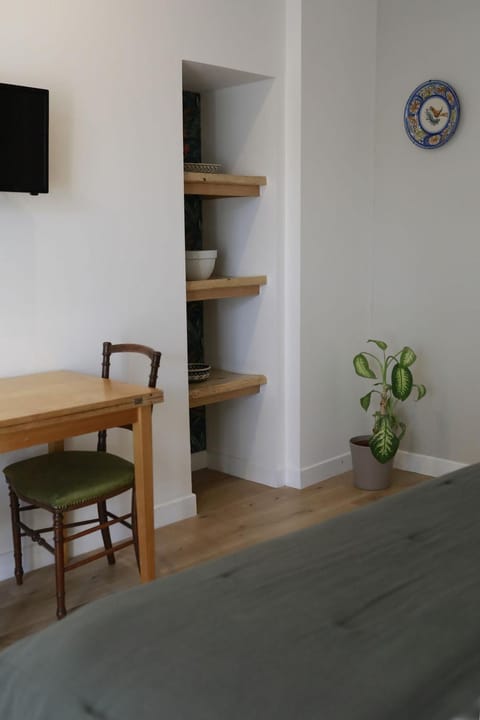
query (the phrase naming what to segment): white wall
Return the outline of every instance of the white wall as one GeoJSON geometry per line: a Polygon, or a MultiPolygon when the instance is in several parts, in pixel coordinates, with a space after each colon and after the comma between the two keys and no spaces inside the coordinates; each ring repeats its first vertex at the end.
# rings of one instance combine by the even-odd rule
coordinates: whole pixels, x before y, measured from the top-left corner
{"type": "Polygon", "coordinates": [[[301,308],[300,371],[301,425],[300,429],[301,485],[311,484],[345,469],[348,464],[348,438],[364,430],[365,419],[358,403],[359,389],[353,372],[352,357],[368,333],[371,278],[370,259],[373,204],[373,172],[376,0],[302,0],[301,204],[301,308]]]}
{"type": "Polygon", "coordinates": [[[402,446],[410,452],[467,463],[479,461],[478,436],[479,394],[477,389],[480,340],[478,330],[480,245],[478,241],[478,174],[479,152],[477,118],[480,113],[480,94],[478,88],[480,5],[476,0],[402,0],[379,0],[376,118],[376,184],[373,262],[374,279],[372,332],[399,346],[409,344],[417,351],[419,359],[415,367],[419,380],[427,385],[429,394],[416,406],[404,409],[411,424],[402,446]],[[420,83],[431,78],[439,78],[451,83],[458,92],[463,113],[456,134],[444,147],[430,152],[418,148],[409,141],[403,129],[404,105],[411,91],[420,83]]]}
{"type": "Polygon", "coordinates": [[[478,459],[476,374],[480,345],[475,328],[479,294],[477,272],[480,251],[476,242],[477,212],[476,181],[477,167],[475,109],[480,103],[477,87],[479,4],[474,0],[406,0],[324,1],[302,0],[301,185],[301,235],[300,446],[300,478],[293,473],[293,484],[303,486],[345,469],[349,462],[346,439],[355,433],[368,431],[371,418],[358,408],[362,382],[352,373],[351,358],[369,336],[384,338],[395,348],[410,343],[420,356],[414,368],[418,382],[426,383],[429,395],[417,406],[412,402],[401,409],[410,425],[396,464],[416,471],[437,474],[478,459]],[[402,125],[405,101],[415,86],[434,76],[452,83],[460,95],[463,113],[459,129],[451,143],[433,153],[417,149],[407,138],[402,125]]]}
{"type": "MultiPolygon", "coordinates": [[[[155,496],[157,525],[195,513],[195,500],[191,492],[188,432],[183,222],[181,64],[183,58],[282,78],[283,70],[284,5],[273,0],[236,2],[228,0],[165,0],[162,4],[148,0],[71,0],[67,3],[20,1],[3,8],[0,30],[0,81],[48,87],[51,92],[51,189],[48,195],[34,198],[26,195],[0,194],[0,259],[3,272],[0,293],[1,336],[0,375],[4,376],[62,367],[98,373],[102,339],[137,341],[157,346],[163,351],[159,385],[165,390],[165,404],[155,409],[155,496]]],[[[2,488],[0,500],[0,577],[11,574],[9,522],[6,494],[2,488]]],[[[3,456],[3,465],[19,455],[3,456]]]]}

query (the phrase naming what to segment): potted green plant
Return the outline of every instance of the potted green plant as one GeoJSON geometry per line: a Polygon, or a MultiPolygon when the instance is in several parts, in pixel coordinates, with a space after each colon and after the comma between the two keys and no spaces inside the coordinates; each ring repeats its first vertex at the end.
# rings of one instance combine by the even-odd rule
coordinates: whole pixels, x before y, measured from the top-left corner
{"type": "Polygon", "coordinates": [[[359,400],[364,411],[368,411],[375,398],[379,402],[373,414],[374,422],[371,435],[354,437],[350,441],[355,485],[363,489],[384,489],[391,484],[393,460],[406,430],[406,424],[396,416],[398,402],[406,401],[415,387],[417,393],[416,400],[420,400],[427,393],[424,384],[414,384],[411,368],[416,359],[416,354],[410,347],[406,346],[395,354],[389,354],[387,345],[384,341],[369,339],[368,343],[374,343],[382,353],[381,357],[369,352],[363,352],[354,356],[353,363],[357,375],[374,381],[372,389],[359,400]]]}

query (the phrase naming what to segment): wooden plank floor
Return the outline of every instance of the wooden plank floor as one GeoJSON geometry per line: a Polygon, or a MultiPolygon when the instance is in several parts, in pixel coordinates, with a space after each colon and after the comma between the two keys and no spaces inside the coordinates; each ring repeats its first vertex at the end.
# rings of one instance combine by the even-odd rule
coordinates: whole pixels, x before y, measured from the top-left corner
{"type": "MultiPolygon", "coordinates": [[[[198,516],[156,530],[156,561],[157,577],[174,573],[199,563],[311,525],[350,511],[417,484],[427,478],[418,474],[396,471],[392,488],[382,492],[359,491],[352,486],[351,473],[346,473],[301,491],[285,487],[275,489],[205,469],[193,474],[193,489],[197,496],[198,516]]],[[[17,587],[13,578],[0,583],[0,648],[5,647],[18,639],[55,622],[55,587],[53,565],[25,574],[23,586],[17,587]]],[[[117,564],[109,567],[105,560],[89,564],[67,574],[67,607],[70,612],[84,604],[117,591],[137,585],[139,581],[133,551],[129,548],[117,554],[117,564]]]]}

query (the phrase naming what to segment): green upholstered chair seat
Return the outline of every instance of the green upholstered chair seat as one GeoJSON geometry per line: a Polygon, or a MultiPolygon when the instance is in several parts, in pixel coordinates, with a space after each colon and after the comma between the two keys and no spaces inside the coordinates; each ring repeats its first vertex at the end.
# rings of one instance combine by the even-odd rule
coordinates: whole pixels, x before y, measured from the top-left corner
{"type": "Polygon", "coordinates": [[[107,497],[128,489],[134,485],[134,467],[132,463],[122,458],[105,452],[89,451],[68,451],[48,454],[13,463],[4,469],[5,476],[17,495],[26,498],[36,504],[49,506],[57,510],[65,510],[72,507],[87,504],[99,497],[107,497]]]}

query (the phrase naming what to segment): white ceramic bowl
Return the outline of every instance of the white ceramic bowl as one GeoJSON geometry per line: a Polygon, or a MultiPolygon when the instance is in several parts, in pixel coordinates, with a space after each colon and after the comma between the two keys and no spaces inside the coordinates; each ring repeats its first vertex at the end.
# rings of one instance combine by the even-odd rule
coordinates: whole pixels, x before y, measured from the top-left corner
{"type": "Polygon", "coordinates": [[[213,274],[215,263],[217,256],[217,250],[198,250],[196,251],[186,251],[186,274],[187,280],[200,280],[207,279],[213,274]]]}

